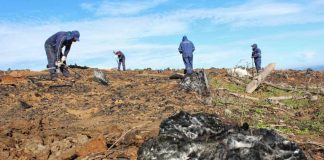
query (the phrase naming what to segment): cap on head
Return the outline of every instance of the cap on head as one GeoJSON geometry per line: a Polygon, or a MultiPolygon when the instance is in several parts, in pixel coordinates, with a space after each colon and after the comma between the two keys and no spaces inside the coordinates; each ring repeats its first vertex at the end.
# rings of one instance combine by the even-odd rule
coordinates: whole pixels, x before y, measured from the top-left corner
{"type": "Polygon", "coordinates": [[[188,40],[186,35],[184,35],[182,39],[182,41],[188,40]]]}
{"type": "Polygon", "coordinates": [[[77,41],[79,41],[80,35],[79,31],[76,30],[71,32],[72,33],[72,37],[77,41]]]}
{"type": "Polygon", "coordinates": [[[250,46],[253,48],[257,48],[257,44],[254,44],[250,46]]]}

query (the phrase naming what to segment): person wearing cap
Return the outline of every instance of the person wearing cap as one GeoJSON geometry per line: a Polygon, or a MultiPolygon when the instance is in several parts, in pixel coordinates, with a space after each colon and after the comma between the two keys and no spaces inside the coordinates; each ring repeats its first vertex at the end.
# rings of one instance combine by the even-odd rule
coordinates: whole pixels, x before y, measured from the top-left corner
{"type": "Polygon", "coordinates": [[[114,50],[113,53],[117,56],[118,60],[118,71],[120,71],[120,67],[122,63],[123,69],[124,72],[126,70],[125,65],[125,54],[124,56],[123,52],[119,51],[115,52],[114,50]]]}
{"type": "Polygon", "coordinates": [[[57,80],[58,75],[57,77],[56,69],[60,69],[60,70],[65,77],[67,77],[70,75],[68,69],[67,71],[66,62],[67,56],[70,50],[71,46],[73,42],[79,41],[80,33],[77,31],[70,31],[64,32],[66,31],[61,31],[56,33],[47,39],[45,43],[45,49],[47,57],[48,63],[47,67],[49,70],[51,80],[57,80]],[[62,48],[65,47],[64,53],[62,53],[62,48]]]}
{"type": "Polygon", "coordinates": [[[252,50],[252,54],[251,58],[255,59],[254,60],[255,66],[258,74],[260,72],[261,68],[261,51],[258,47],[257,44],[253,44],[252,46],[251,44],[252,50]]]}
{"type": "Polygon", "coordinates": [[[178,49],[179,53],[182,54],[183,61],[185,65],[185,74],[192,74],[193,70],[193,52],[195,51],[195,47],[193,43],[189,40],[188,40],[187,36],[183,36],[183,37],[178,49]]]}

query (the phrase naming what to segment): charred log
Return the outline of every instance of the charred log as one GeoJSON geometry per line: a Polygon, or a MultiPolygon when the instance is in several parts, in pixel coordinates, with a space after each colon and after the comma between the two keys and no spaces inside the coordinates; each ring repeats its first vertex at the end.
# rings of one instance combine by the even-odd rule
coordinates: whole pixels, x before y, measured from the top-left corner
{"type": "Polygon", "coordinates": [[[241,127],[223,123],[216,115],[204,114],[206,113],[190,114],[185,112],[181,112],[163,121],[160,126],[159,136],[148,140],[141,146],[138,152],[138,160],[158,159],[162,160],[171,159],[202,159],[206,160],[219,159],[272,159],[295,159],[304,160],[306,158],[303,152],[296,143],[290,141],[285,139],[275,132],[267,129],[250,129],[246,123],[241,127]]]}

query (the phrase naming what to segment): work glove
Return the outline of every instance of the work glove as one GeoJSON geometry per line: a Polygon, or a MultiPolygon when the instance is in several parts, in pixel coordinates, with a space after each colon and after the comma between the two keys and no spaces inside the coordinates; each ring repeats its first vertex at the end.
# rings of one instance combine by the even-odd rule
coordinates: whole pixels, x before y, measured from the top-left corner
{"type": "Polygon", "coordinates": [[[67,57],[66,56],[62,56],[61,61],[62,63],[65,62],[67,57]]]}
{"type": "Polygon", "coordinates": [[[64,65],[66,65],[61,61],[56,61],[55,65],[59,68],[64,65]]]}

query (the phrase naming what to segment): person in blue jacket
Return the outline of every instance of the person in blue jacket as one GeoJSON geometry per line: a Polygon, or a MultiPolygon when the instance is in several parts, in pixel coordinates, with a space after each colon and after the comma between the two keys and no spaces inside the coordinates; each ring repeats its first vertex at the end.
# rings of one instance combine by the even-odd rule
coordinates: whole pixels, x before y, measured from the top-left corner
{"type": "Polygon", "coordinates": [[[113,52],[118,58],[118,71],[120,71],[120,67],[122,63],[123,69],[124,72],[126,70],[125,65],[125,58],[126,60],[124,53],[120,51],[115,52],[114,50],[113,52]]]}
{"type": "Polygon", "coordinates": [[[252,50],[252,56],[250,57],[254,58],[255,68],[256,66],[257,73],[259,73],[261,69],[261,50],[258,48],[257,44],[253,44],[252,46],[251,44],[252,50]]]}
{"type": "Polygon", "coordinates": [[[188,40],[186,36],[183,36],[182,41],[179,46],[178,50],[182,55],[183,61],[185,65],[185,74],[192,74],[193,70],[193,52],[195,51],[195,47],[193,43],[189,40],[188,40]]]}
{"type": "Polygon", "coordinates": [[[57,77],[56,69],[60,69],[60,70],[65,77],[69,77],[69,72],[66,67],[66,59],[71,47],[72,43],[78,41],[79,41],[80,33],[77,31],[70,31],[66,32],[62,31],[58,32],[47,39],[45,43],[45,49],[47,57],[48,63],[47,67],[48,67],[51,78],[51,80],[57,80],[58,75],[57,77]],[[62,53],[62,48],[65,47],[64,53],[62,53]]]}

